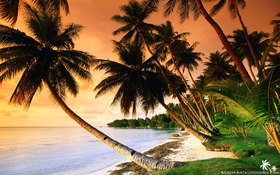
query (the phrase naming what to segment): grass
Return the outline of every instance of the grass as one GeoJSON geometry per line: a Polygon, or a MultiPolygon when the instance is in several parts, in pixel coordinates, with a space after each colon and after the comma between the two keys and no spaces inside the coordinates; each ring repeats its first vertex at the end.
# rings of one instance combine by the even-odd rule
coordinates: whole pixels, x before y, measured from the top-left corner
{"type": "Polygon", "coordinates": [[[266,133],[262,130],[256,130],[256,129],[248,131],[248,142],[241,136],[237,137],[233,134],[228,132],[224,132],[222,136],[218,137],[214,137],[206,146],[211,150],[220,149],[227,149],[233,152],[239,159],[220,158],[216,158],[205,160],[187,162],[183,167],[171,169],[171,170],[158,171],[154,174],[159,175],[181,175],[185,174],[192,175],[203,175],[207,174],[212,175],[223,174],[237,174],[239,171],[241,175],[246,173],[253,174],[253,171],[258,172],[264,171],[260,167],[263,159],[269,161],[270,165],[275,165],[280,170],[280,163],[279,154],[275,148],[270,146],[266,145],[266,133]]]}

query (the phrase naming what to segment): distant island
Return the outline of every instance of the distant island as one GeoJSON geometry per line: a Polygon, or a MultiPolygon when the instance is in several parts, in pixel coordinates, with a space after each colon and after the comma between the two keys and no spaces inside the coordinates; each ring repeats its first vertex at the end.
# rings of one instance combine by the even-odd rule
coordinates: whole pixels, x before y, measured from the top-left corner
{"type": "Polygon", "coordinates": [[[168,115],[164,114],[159,114],[157,115],[156,115],[151,118],[147,118],[143,119],[144,118],[132,119],[128,119],[114,120],[113,122],[106,124],[110,127],[120,127],[125,128],[123,127],[130,128],[177,128],[181,126],[177,123],[178,122],[172,120],[168,115]]]}

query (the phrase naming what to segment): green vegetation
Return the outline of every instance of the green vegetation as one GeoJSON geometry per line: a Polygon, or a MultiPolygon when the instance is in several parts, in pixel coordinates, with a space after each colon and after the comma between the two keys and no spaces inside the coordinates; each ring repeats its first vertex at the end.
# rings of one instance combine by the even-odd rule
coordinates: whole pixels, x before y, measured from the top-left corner
{"type": "Polygon", "coordinates": [[[188,162],[182,167],[169,170],[161,171],[156,172],[155,174],[160,175],[181,175],[183,174],[194,175],[213,174],[211,175],[221,174],[221,172],[233,171],[235,172],[239,171],[240,172],[264,171],[260,168],[263,160],[267,160],[272,167],[274,165],[279,168],[280,161],[278,152],[275,148],[266,145],[266,136],[265,131],[261,130],[248,130],[248,141],[244,140],[241,136],[236,137],[233,133],[227,132],[223,132],[223,136],[217,137],[213,137],[211,141],[207,143],[206,147],[211,150],[212,149],[228,149],[234,153],[240,159],[218,158],[204,160],[188,162]]]}
{"type": "Polygon", "coordinates": [[[182,21],[188,17],[192,11],[196,19],[201,14],[216,32],[224,47],[224,52],[214,51],[208,57],[203,74],[195,82],[191,72],[195,70],[202,59],[203,53],[194,51],[197,43],[189,43],[187,39],[188,32],[178,33],[169,21],[160,25],[151,24],[147,22],[151,14],[156,12],[160,0],[139,1],[131,0],[120,8],[120,14],[114,15],[111,19],[122,25],[112,33],[116,35],[123,34],[121,41],[114,41],[115,50],[119,59],[96,59],[88,53],[74,49],[74,41],[83,27],[77,24],[71,24],[63,28],[61,17],[61,7],[68,15],[69,9],[67,0],[34,0],[32,5],[12,0],[6,0],[0,2],[0,17],[14,25],[17,19],[18,11],[22,4],[25,11],[28,35],[21,31],[5,25],[0,24],[0,85],[4,81],[12,79],[20,73],[21,77],[9,102],[29,107],[35,94],[45,86],[64,111],[82,127],[116,150],[146,169],[166,169],[176,165],[171,162],[164,162],[146,156],[131,149],[112,139],[89,124],[71,110],[65,103],[66,94],[77,95],[79,89],[78,82],[75,78],[90,80],[91,76],[90,68],[94,65],[97,70],[105,72],[106,76],[95,88],[97,97],[118,88],[111,104],[120,104],[121,112],[126,115],[136,115],[136,111],[140,108],[147,113],[154,110],[159,104],[166,109],[167,114],[159,114],[150,119],[117,120],[107,125],[114,127],[135,127],[166,128],[181,126],[203,142],[210,149],[231,149],[240,159],[218,159],[190,162],[183,168],[158,173],[183,174],[216,174],[222,171],[237,170],[258,170],[261,160],[269,160],[271,164],[279,164],[280,143],[278,126],[280,125],[280,89],[279,84],[280,56],[274,44],[278,44],[280,37],[280,20],[273,20],[274,29],[270,39],[267,33],[255,31],[249,34],[239,12],[239,6],[245,7],[245,0],[220,0],[209,13],[204,8],[204,2],[200,0],[187,1],[183,0],[169,0],[164,7],[166,16],[172,13],[177,6],[182,21]],[[232,35],[226,36],[220,27],[211,16],[216,14],[225,4],[229,4],[231,14],[238,17],[242,30],[235,30],[232,35]],[[248,132],[248,122],[252,122],[256,126],[261,126],[265,131],[252,130],[248,132]],[[178,105],[166,105],[165,97],[174,97],[178,101],[178,105]],[[279,152],[265,145],[267,133],[279,152]],[[225,129],[235,132],[235,136],[226,132],[221,137],[218,129],[225,129]],[[251,76],[243,65],[243,59],[246,59],[251,76]],[[241,136],[237,136],[238,130],[244,136],[245,141],[241,136]],[[188,79],[184,74],[183,69],[187,71],[188,79]],[[256,73],[252,71],[251,67],[255,67],[256,73]]]}
{"type": "Polygon", "coordinates": [[[150,120],[150,118],[141,119],[143,118],[135,119],[130,119],[114,120],[113,122],[106,124],[110,127],[121,127],[140,128],[170,128],[179,127],[180,125],[171,120],[171,119],[168,115],[164,114],[160,114],[153,116],[150,120]]]}

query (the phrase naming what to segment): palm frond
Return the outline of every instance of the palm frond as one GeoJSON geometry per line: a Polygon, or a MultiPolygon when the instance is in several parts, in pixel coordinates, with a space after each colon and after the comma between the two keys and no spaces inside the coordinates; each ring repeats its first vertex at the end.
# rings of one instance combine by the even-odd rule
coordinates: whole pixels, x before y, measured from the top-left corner
{"type": "Polygon", "coordinates": [[[16,22],[18,17],[19,6],[20,0],[1,0],[0,3],[0,17],[6,20],[11,23],[12,26],[15,25],[16,22]]]}
{"type": "Polygon", "coordinates": [[[263,126],[269,122],[268,109],[268,101],[270,100],[267,92],[269,92],[268,87],[268,81],[265,81],[251,89],[251,92],[249,92],[245,85],[239,84],[233,81],[223,81],[225,82],[212,83],[206,86],[204,92],[207,92],[207,94],[212,95],[216,97],[225,101],[228,105],[230,111],[237,116],[244,118],[257,120],[263,126]]]}
{"type": "Polygon", "coordinates": [[[0,24],[0,44],[5,45],[15,45],[19,46],[23,45],[28,46],[40,46],[41,44],[32,38],[26,35],[25,33],[15,29],[0,24]]]}

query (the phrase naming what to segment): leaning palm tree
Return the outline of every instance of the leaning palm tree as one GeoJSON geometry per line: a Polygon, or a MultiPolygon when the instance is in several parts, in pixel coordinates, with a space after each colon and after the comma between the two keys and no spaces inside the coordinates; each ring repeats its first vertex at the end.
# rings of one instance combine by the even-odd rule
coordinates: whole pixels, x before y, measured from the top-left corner
{"type": "MultiPolygon", "coordinates": [[[[235,18],[237,16],[243,30],[245,38],[244,38],[248,46],[248,48],[253,59],[254,63],[258,70],[260,69],[259,63],[259,59],[260,59],[255,52],[257,51],[253,46],[251,41],[247,30],[241,16],[238,5],[240,5],[242,9],[243,8],[246,6],[245,0],[219,0],[219,1],[211,10],[211,16],[217,14],[222,8],[227,3],[229,11],[230,11],[232,17],[235,18]]],[[[210,0],[205,0],[208,1],[212,1],[210,0]]]]}
{"type": "Polygon", "coordinates": [[[258,58],[257,62],[259,63],[259,59],[260,59],[263,53],[268,46],[268,40],[266,39],[269,35],[268,33],[260,32],[255,31],[249,34],[248,37],[249,38],[251,42],[250,41],[251,46],[249,46],[246,37],[246,35],[243,30],[235,30],[234,32],[233,30],[233,35],[229,35],[228,37],[233,48],[237,54],[238,54],[240,59],[242,59],[246,58],[250,74],[256,84],[257,81],[254,74],[252,70],[252,66],[253,66],[257,67],[256,62],[253,57],[250,50],[251,50],[250,47],[255,50],[254,55],[258,58]]]}
{"type": "Polygon", "coordinates": [[[134,37],[134,41],[138,42],[145,43],[144,44],[149,52],[152,56],[149,60],[150,61],[155,62],[161,73],[164,77],[172,91],[172,92],[178,99],[182,107],[186,109],[186,111],[188,110],[185,103],[182,98],[182,95],[177,92],[176,90],[176,86],[169,78],[166,72],[162,66],[159,60],[160,57],[152,51],[148,42],[151,37],[152,33],[150,32],[156,27],[154,25],[146,23],[144,20],[148,19],[147,18],[155,9],[154,7],[146,8],[145,7],[145,1],[141,4],[135,1],[131,0],[128,5],[125,5],[121,6],[121,10],[126,14],[122,16],[120,15],[115,15],[112,19],[120,23],[124,24],[124,26],[114,31],[113,34],[118,34],[122,32],[126,34],[122,37],[121,42],[129,41],[130,40],[134,37]],[[141,40],[138,39],[141,38],[141,40]]]}
{"type": "MultiPolygon", "coordinates": [[[[228,41],[224,33],[220,27],[208,13],[204,7],[202,2],[200,1],[202,0],[170,0],[166,3],[165,8],[166,6],[165,15],[167,15],[171,14],[174,10],[175,6],[178,5],[178,12],[180,13],[181,19],[182,21],[190,16],[189,15],[189,14],[191,10],[194,14],[196,20],[201,13],[203,16],[216,32],[218,36],[225,48],[231,56],[234,62],[244,81],[248,82],[252,81],[248,73],[243,64],[240,60],[228,41]]],[[[156,6],[161,0],[149,0],[147,3],[147,7],[156,6]]]]}
{"type": "MultiPolygon", "coordinates": [[[[189,45],[185,38],[184,37],[189,33],[181,33],[175,32],[173,27],[170,21],[167,21],[166,24],[161,24],[161,25],[157,27],[154,42],[154,50],[158,53],[162,55],[164,57],[166,57],[167,53],[169,53],[171,57],[170,63],[172,63],[175,69],[181,78],[181,79],[184,83],[186,88],[187,88],[191,95],[201,116],[202,117],[204,122],[208,125],[209,129],[206,128],[211,134],[211,130],[213,126],[209,113],[204,103],[200,94],[198,94],[199,98],[203,105],[205,111],[208,117],[208,119],[206,119],[202,111],[194,94],[187,83],[182,73],[179,68],[177,63],[178,57],[182,58],[183,59],[187,59],[181,57],[185,52],[186,45],[189,45]]],[[[197,119],[193,117],[194,121],[200,126],[204,128],[197,119]]]]}
{"type": "MultiPolygon", "coordinates": [[[[98,90],[97,95],[98,96],[107,92],[115,88],[119,87],[112,103],[113,104],[120,102],[121,111],[125,114],[127,114],[131,111],[135,114],[137,105],[140,105],[144,111],[148,112],[149,110],[153,110],[158,103],[160,103],[174,119],[188,131],[202,141],[206,141],[210,138],[208,136],[192,128],[186,123],[177,116],[168,106],[164,101],[164,96],[169,94],[168,85],[161,75],[156,72],[154,63],[144,61],[144,56],[142,51],[142,47],[140,43],[133,41],[135,42],[127,42],[123,43],[115,42],[117,54],[118,54],[121,62],[117,62],[109,60],[100,60],[100,65],[96,66],[98,70],[105,70],[107,75],[109,76],[104,79],[96,86],[95,90],[98,90]]],[[[168,78],[172,79],[171,77],[168,78]]]]}
{"type": "MultiPolygon", "coordinates": [[[[20,7],[24,4],[24,1],[20,0],[1,0],[0,3],[0,18],[1,18],[11,23],[11,25],[15,25],[15,24],[17,20],[20,7]]],[[[45,4],[48,3],[48,7],[47,8],[52,8],[55,12],[59,12],[61,8],[65,10],[66,14],[70,13],[69,12],[69,6],[67,0],[31,0],[35,5],[41,7],[45,6],[46,7],[45,4]]]]}
{"type": "Polygon", "coordinates": [[[29,107],[36,92],[40,90],[45,86],[50,92],[52,96],[55,100],[67,114],[83,128],[95,136],[103,142],[128,158],[137,163],[141,166],[148,169],[164,169],[173,167],[177,164],[174,162],[169,162],[153,159],[131,149],[114,140],[89,124],[75,113],[65,104],[64,100],[67,91],[74,95],[78,95],[78,84],[74,77],[74,75],[86,80],[90,80],[91,76],[89,70],[91,65],[95,60],[90,54],[81,51],[75,50],[73,40],[78,34],[82,27],[76,24],[71,24],[61,32],[61,20],[58,13],[51,13],[42,9],[35,9],[26,4],[25,5],[28,27],[34,36],[29,36],[22,32],[0,24],[0,44],[5,46],[0,51],[0,58],[2,62],[0,65],[0,84],[5,80],[11,79],[16,75],[23,72],[18,84],[11,97],[10,102],[22,105],[29,107]]]}

